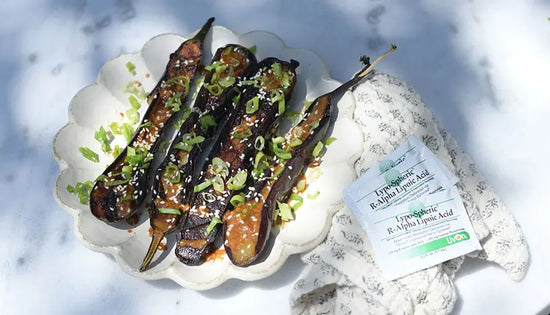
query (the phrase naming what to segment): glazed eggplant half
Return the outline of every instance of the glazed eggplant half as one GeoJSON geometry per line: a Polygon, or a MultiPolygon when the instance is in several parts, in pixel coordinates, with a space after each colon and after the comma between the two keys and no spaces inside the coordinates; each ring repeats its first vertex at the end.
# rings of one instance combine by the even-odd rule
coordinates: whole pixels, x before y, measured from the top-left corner
{"type": "Polygon", "coordinates": [[[160,243],[167,233],[174,231],[181,221],[185,221],[190,206],[189,204],[194,194],[194,171],[200,155],[206,154],[205,141],[214,135],[218,125],[234,111],[238,94],[237,84],[257,70],[257,62],[253,53],[246,48],[238,45],[230,44],[218,49],[215,54],[210,65],[205,68],[206,73],[203,84],[199,90],[192,110],[185,119],[171,145],[165,158],[157,170],[153,179],[152,204],[150,210],[150,222],[152,229],[152,240],[148,251],[141,266],[140,271],[146,270],[154,255],[160,243]]]}
{"type": "Polygon", "coordinates": [[[133,137],[122,152],[97,180],[91,192],[90,201],[90,209],[94,216],[106,222],[115,222],[128,218],[134,214],[146,196],[149,169],[161,135],[171,117],[182,108],[189,90],[189,85],[200,65],[203,41],[212,24],[214,19],[210,18],[193,39],[183,42],[175,52],[171,54],[163,76],[148,97],[149,106],[142,120],[133,137]]]}

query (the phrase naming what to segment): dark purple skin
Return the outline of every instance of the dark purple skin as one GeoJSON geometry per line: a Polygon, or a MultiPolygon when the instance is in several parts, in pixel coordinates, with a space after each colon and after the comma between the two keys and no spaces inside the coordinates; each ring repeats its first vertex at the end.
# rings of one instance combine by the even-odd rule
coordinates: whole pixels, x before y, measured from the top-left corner
{"type": "MultiPolygon", "coordinates": [[[[168,100],[181,91],[181,104],[185,101],[186,93],[185,86],[176,83],[166,84],[168,80],[180,77],[190,82],[199,68],[202,55],[202,43],[215,18],[210,18],[201,29],[195,37],[186,41],[171,55],[163,76],[148,97],[149,106],[143,118],[140,126],[127,146],[109,167],[101,174],[107,177],[109,181],[125,179],[120,174],[123,166],[128,166],[126,159],[128,147],[132,147],[150,145],[148,152],[154,154],[158,148],[159,140],[165,127],[176,111],[165,106],[168,100]],[[148,122],[153,125],[147,126],[143,125],[148,122]]],[[[131,172],[130,181],[126,183],[109,185],[103,180],[96,181],[90,197],[90,210],[97,218],[109,223],[116,222],[131,217],[136,211],[146,195],[150,162],[137,167],[131,172]]]]}
{"type": "MultiPolygon", "coordinates": [[[[165,158],[155,173],[152,195],[153,202],[150,209],[150,223],[153,230],[153,237],[148,252],[139,271],[144,271],[152,259],[157,247],[166,234],[173,231],[186,219],[190,201],[193,199],[194,171],[200,155],[204,153],[205,148],[204,143],[193,145],[189,151],[180,149],[176,147],[186,133],[207,139],[213,136],[217,127],[213,126],[201,127],[201,119],[208,115],[219,126],[223,119],[227,119],[234,110],[233,98],[237,95],[237,90],[232,86],[224,88],[219,95],[214,95],[203,85],[198,92],[193,109],[180,128],[165,158]],[[179,167],[180,179],[179,183],[170,184],[162,182],[163,175],[170,162],[179,167]],[[163,213],[158,210],[162,207],[180,210],[180,214],[163,213]],[[165,189],[169,191],[182,184],[183,188],[176,196],[170,196],[165,189]]],[[[225,65],[238,59],[238,63],[231,67],[231,72],[227,72],[228,77],[235,78],[236,82],[257,71],[257,62],[253,53],[243,46],[231,44],[218,49],[211,62],[220,62],[225,65]]],[[[204,84],[212,84],[214,69],[206,73],[204,84]]]]}
{"type": "MultiPolygon", "coordinates": [[[[214,157],[218,157],[229,164],[229,174],[226,178],[231,178],[241,170],[247,170],[256,152],[254,142],[257,136],[267,136],[278,123],[279,114],[277,105],[273,106],[267,99],[260,100],[259,110],[253,114],[247,114],[245,110],[247,101],[259,95],[259,88],[252,85],[244,85],[238,107],[234,115],[220,137],[217,145],[219,149],[214,157]],[[256,116],[258,124],[250,127],[251,135],[243,140],[238,146],[232,143],[232,134],[235,127],[245,123],[247,118],[256,116]]],[[[200,194],[196,194],[188,217],[180,232],[175,252],[180,261],[188,265],[200,265],[213,248],[213,243],[222,226],[216,225],[209,233],[205,232],[212,221],[211,217],[201,217],[196,210],[201,205],[206,205],[205,213],[216,214],[221,218],[230,204],[230,199],[239,191],[226,190],[222,196],[211,202],[204,200],[202,192],[217,196],[216,190],[211,186],[203,190],[200,194]]],[[[289,71],[293,73],[292,83],[284,92],[287,102],[295,84],[295,68],[299,65],[295,60],[289,63],[273,58],[266,58],[257,65],[261,72],[265,68],[270,69],[274,63],[280,63],[283,71],[289,71]]],[[[213,176],[207,172],[209,164],[203,170],[203,177],[197,181],[200,183],[213,176]]]]}
{"type": "MultiPolygon", "coordinates": [[[[254,184],[255,191],[260,193],[267,185],[269,192],[262,205],[261,200],[255,204],[261,207],[259,223],[256,231],[249,226],[239,226],[239,222],[246,224],[238,220],[231,220],[231,213],[227,213],[224,219],[224,233],[226,240],[224,243],[225,250],[230,260],[237,266],[247,266],[254,262],[263,251],[267,242],[275,218],[273,218],[274,210],[277,205],[277,201],[284,202],[288,199],[289,194],[296,181],[300,178],[302,173],[306,167],[313,159],[312,154],[314,148],[317,143],[325,138],[331,124],[331,119],[333,112],[332,101],[333,97],[338,96],[360,81],[363,77],[355,77],[333,91],[322,96],[316,99],[308,109],[306,114],[298,126],[303,127],[307,125],[311,125],[311,120],[318,121],[318,126],[310,132],[300,145],[292,147],[286,143],[292,156],[290,159],[278,163],[278,167],[284,167],[283,171],[274,180],[264,179],[254,184]],[[228,224],[232,224],[234,229],[244,228],[250,236],[256,232],[258,236],[254,245],[254,255],[243,254],[237,261],[234,253],[237,249],[232,247],[232,245],[240,245],[233,242],[227,242],[229,234],[228,224]],[[316,115],[308,121],[311,115],[316,115]],[[270,190],[268,183],[272,184],[270,190]],[[320,116],[318,111],[322,111],[320,116]]],[[[252,196],[247,202],[256,197],[252,196]]],[[[238,208],[233,211],[241,210],[238,208]]]]}

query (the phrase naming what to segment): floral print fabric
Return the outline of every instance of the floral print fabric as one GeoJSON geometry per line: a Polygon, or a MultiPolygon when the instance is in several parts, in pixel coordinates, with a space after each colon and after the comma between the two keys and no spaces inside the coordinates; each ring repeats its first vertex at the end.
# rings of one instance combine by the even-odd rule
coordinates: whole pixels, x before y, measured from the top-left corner
{"type": "MultiPolygon", "coordinates": [[[[480,174],[471,160],[433,116],[417,94],[402,81],[383,73],[376,73],[370,78],[363,81],[353,92],[356,102],[354,119],[364,133],[363,153],[355,165],[357,174],[362,174],[382,160],[410,135],[415,134],[459,179],[457,185],[470,219],[484,250],[467,255],[497,263],[515,280],[522,279],[526,271],[529,258],[527,244],[518,224],[499,198],[480,174]]],[[[452,280],[465,258],[460,257],[392,281],[385,280],[377,265],[367,235],[342,201],[336,205],[339,209],[333,217],[331,229],[323,244],[301,257],[307,266],[291,293],[290,302],[293,314],[450,314],[456,300],[456,293],[452,280]]]]}

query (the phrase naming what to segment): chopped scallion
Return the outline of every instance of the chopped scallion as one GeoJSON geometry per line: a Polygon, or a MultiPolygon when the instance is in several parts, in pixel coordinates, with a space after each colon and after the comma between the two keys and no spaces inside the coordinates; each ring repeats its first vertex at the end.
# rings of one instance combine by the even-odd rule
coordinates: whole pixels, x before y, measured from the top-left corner
{"type": "Polygon", "coordinates": [[[227,188],[231,190],[239,190],[243,188],[245,186],[248,174],[245,170],[239,172],[234,176],[228,180],[227,184],[227,188]]]}
{"type": "Polygon", "coordinates": [[[211,115],[204,115],[206,116],[202,116],[200,119],[201,130],[204,132],[206,132],[210,126],[217,126],[217,124],[211,115]]]}
{"type": "Polygon", "coordinates": [[[235,138],[246,138],[252,135],[252,131],[246,126],[241,124],[235,127],[235,130],[232,135],[235,138]]]}
{"type": "Polygon", "coordinates": [[[174,164],[170,162],[166,167],[164,173],[164,174],[169,181],[174,184],[179,183],[181,179],[181,174],[179,168],[174,164]]]}
{"type": "Polygon", "coordinates": [[[137,110],[141,107],[141,105],[138,100],[133,96],[135,95],[130,95],[128,99],[129,99],[130,104],[132,107],[133,108],[137,110]]]}
{"type": "Polygon", "coordinates": [[[283,221],[289,221],[294,219],[291,208],[288,204],[277,201],[278,209],[278,213],[279,215],[283,221]]]}
{"type": "Polygon", "coordinates": [[[324,146],[322,142],[320,140],[315,146],[312,152],[312,156],[315,158],[319,156],[324,146]]]}
{"type": "Polygon", "coordinates": [[[212,185],[212,179],[207,179],[207,180],[203,182],[198,185],[194,186],[194,192],[199,192],[207,188],[212,185]]]}
{"type": "Polygon", "coordinates": [[[132,62],[128,61],[125,65],[127,69],[132,75],[136,75],[136,70],[135,72],[136,67],[135,66],[132,62]]]}
{"type": "Polygon", "coordinates": [[[256,150],[261,151],[265,146],[265,140],[263,136],[258,136],[255,141],[254,146],[256,150]]]}
{"type": "Polygon", "coordinates": [[[213,217],[212,220],[206,230],[205,235],[206,236],[208,236],[212,231],[216,225],[224,223],[223,222],[220,218],[216,217],[213,217]]]}
{"type": "Polygon", "coordinates": [[[240,195],[235,195],[230,199],[230,203],[235,207],[239,206],[239,205],[244,203],[245,201],[245,194],[243,193],[238,194],[240,195]]]}
{"type": "Polygon", "coordinates": [[[317,190],[314,194],[309,194],[308,192],[307,197],[308,199],[312,200],[316,199],[319,195],[321,193],[317,190]]]}
{"type": "Polygon", "coordinates": [[[259,108],[259,100],[258,96],[255,96],[255,97],[251,99],[246,102],[246,113],[248,114],[252,114],[256,112],[259,108]]]}
{"type": "Polygon", "coordinates": [[[177,209],[171,208],[158,208],[158,210],[160,213],[167,214],[181,215],[181,211],[177,209]]]}
{"type": "Polygon", "coordinates": [[[83,156],[84,157],[89,160],[95,163],[99,163],[99,159],[98,154],[94,152],[94,151],[87,147],[79,147],[79,150],[83,156]]]}
{"type": "Polygon", "coordinates": [[[329,146],[331,144],[338,139],[334,137],[331,137],[326,139],[324,144],[326,145],[324,146],[329,146]]]}

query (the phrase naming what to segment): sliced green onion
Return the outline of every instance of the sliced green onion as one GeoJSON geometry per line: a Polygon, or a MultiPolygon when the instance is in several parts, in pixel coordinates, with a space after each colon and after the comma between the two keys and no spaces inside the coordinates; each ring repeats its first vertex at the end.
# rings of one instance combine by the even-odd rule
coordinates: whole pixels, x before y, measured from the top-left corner
{"type": "Polygon", "coordinates": [[[256,112],[259,108],[259,100],[258,96],[255,96],[255,97],[251,99],[246,102],[246,113],[248,114],[252,114],[256,112]]]}
{"type": "Polygon", "coordinates": [[[171,97],[169,99],[165,104],[165,105],[167,108],[171,108],[174,112],[178,112],[181,109],[182,103],[181,97],[182,93],[180,92],[178,92],[171,97]]]}
{"type": "Polygon", "coordinates": [[[136,109],[136,110],[140,108],[141,106],[140,102],[133,96],[135,95],[130,95],[128,98],[129,101],[132,108],[136,109]]]}
{"type": "Polygon", "coordinates": [[[239,205],[244,203],[245,201],[245,194],[243,193],[239,193],[241,194],[235,195],[230,199],[230,203],[235,207],[239,206],[239,205]]]}
{"type": "Polygon", "coordinates": [[[112,186],[116,186],[126,184],[130,182],[130,178],[128,176],[128,178],[117,180],[107,181],[105,182],[105,186],[109,187],[112,186]]]}
{"type": "Polygon", "coordinates": [[[122,173],[126,173],[128,174],[132,172],[133,168],[131,165],[124,165],[122,168],[122,173]]]}
{"type": "Polygon", "coordinates": [[[223,179],[222,179],[221,175],[216,175],[212,180],[212,182],[214,190],[220,193],[224,192],[225,188],[223,179]]]}
{"type": "Polygon", "coordinates": [[[252,135],[252,131],[246,126],[241,124],[235,127],[235,130],[232,135],[235,138],[246,138],[252,135]]]}
{"type": "Polygon", "coordinates": [[[331,137],[326,139],[324,144],[326,145],[324,146],[329,146],[331,144],[338,139],[334,137],[331,137]]]}
{"type": "Polygon", "coordinates": [[[322,176],[322,172],[319,167],[318,167],[311,170],[310,173],[309,179],[311,180],[315,180],[321,177],[322,176]]]}
{"type": "Polygon", "coordinates": [[[235,81],[236,81],[235,77],[226,77],[224,78],[219,80],[218,83],[221,87],[226,88],[231,86],[234,85],[235,81]]]}
{"type": "Polygon", "coordinates": [[[211,115],[204,115],[206,116],[202,116],[200,119],[201,130],[204,132],[206,132],[210,126],[217,126],[217,124],[211,115]]]}
{"type": "Polygon", "coordinates": [[[312,152],[312,156],[315,158],[319,156],[324,146],[322,142],[320,140],[315,146],[312,152]]]}
{"type": "Polygon", "coordinates": [[[131,140],[135,132],[133,128],[130,124],[126,123],[125,122],[122,126],[122,132],[124,136],[127,143],[129,143],[131,140]]]}
{"type": "Polygon", "coordinates": [[[179,142],[174,145],[175,150],[176,149],[177,149],[190,152],[192,150],[193,146],[188,144],[186,144],[182,142],[179,142]]]}
{"type": "Polygon", "coordinates": [[[205,233],[205,237],[209,235],[216,225],[224,223],[223,222],[220,218],[216,217],[213,217],[212,220],[207,228],[205,233]]]}
{"type": "Polygon", "coordinates": [[[272,143],[277,144],[283,143],[285,140],[285,138],[281,136],[273,138],[271,140],[272,143]]]}
{"type": "Polygon", "coordinates": [[[275,77],[280,78],[282,73],[281,64],[279,63],[274,63],[272,66],[273,72],[275,76],[275,77]]]}
{"type": "Polygon", "coordinates": [[[83,156],[84,157],[89,160],[95,163],[99,163],[99,159],[98,154],[94,152],[94,151],[87,147],[79,147],[79,150],[83,156]]]}
{"type": "Polygon", "coordinates": [[[223,177],[221,178],[226,178],[229,174],[229,170],[226,162],[221,159],[222,158],[215,157],[212,161],[212,169],[215,174],[218,174],[223,177]]]}
{"type": "Polygon", "coordinates": [[[321,193],[317,190],[314,194],[309,194],[308,192],[307,197],[308,199],[312,200],[316,199],[319,195],[321,193]]]}
{"type": "Polygon", "coordinates": [[[254,79],[255,80],[246,80],[240,81],[241,85],[253,85],[258,87],[260,86],[256,86],[259,84],[258,80],[254,79]]]}
{"type": "Polygon", "coordinates": [[[199,192],[207,188],[212,185],[212,179],[207,179],[207,180],[203,182],[198,185],[194,186],[194,192],[199,192]]]}
{"type": "Polygon", "coordinates": [[[212,84],[206,84],[206,83],[202,86],[205,88],[213,95],[215,96],[219,96],[222,94],[223,90],[223,89],[220,85],[216,83],[212,84]]]}
{"type": "Polygon", "coordinates": [[[272,148],[271,148],[274,154],[278,156],[280,159],[287,160],[291,158],[293,156],[288,152],[287,152],[280,148],[274,143],[272,143],[272,148]]]}
{"type": "Polygon", "coordinates": [[[97,182],[99,181],[104,182],[107,178],[107,176],[102,174],[98,176],[95,181],[97,182]]]}
{"type": "Polygon", "coordinates": [[[135,72],[136,67],[135,66],[132,62],[128,61],[125,65],[127,69],[132,75],[136,75],[136,70],[135,72]]]}
{"type": "Polygon", "coordinates": [[[237,95],[233,97],[232,101],[233,105],[237,105],[239,102],[241,97],[241,93],[238,93],[237,95]]]}
{"type": "Polygon", "coordinates": [[[71,185],[67,185],[66,189],[68,192],[73,194],[74,192],[75,194],[75,187],[71,185]]]}
{"type": "Polygon", "coordinates": [[[255,54],[257,50],[257,47],[258,46],[254,45],[248,48],[250,52],[253,52],[251,53],[255,54]]]}
{"type": "Polygon", "coordinates": [[[213,194],[205,192],[206,193],[201,193],[201,195],[204,201],[208,202],[209,203],[213,202],[217,199],[216,198],[213,194]]]}
{"type": "Polygon", "coordinates": [[[210,71],[218,68],[219,67],[225,66],[224,64],[219,61],[214,61],[209,65],[203,68],[207,71],[210,71]]]}
{"type": "Polygon", "coordinates": [[[144,89],[140,82],[138,81],[129,81],[124,87],[123,85],[122,91],[123,93],[127,93],[134,94],[138,99],[143,100],[146,98],[146,94],[144,89]]]}
{"type": "Polygon", "coordinates": [[[113,155],[115,158],[119,156],[122,151],[121,147],[119,145],[115,145],[115,147],[113,151],[113,155]]]}
{"type": "Polygon", "coordinates": [[[291,141],[290,140],[289,144],[291,147],[295,147],[301,145],[303,143],[301,139],[297,137],[293,137],[291,141]]]}
{"type": "Polygon", "coordinates": [[[294,201],[296,202],[292,202],[291,207],[294,211],[298,210],[303,204],[303,197],[297,194],[291,194],[289,201],[294,201]]]}
{"type": "Polygon", "coordinates": [[[301,180],[299,180],[296,185],[296,188],[298,192],[301,192],[305,190],[307,183],[307,181],[303,179],[301,180]]]}
{"type": "Polygon", "coordinates": [[[160,213],[167,214],[181,215],[181,211],[177,209],[171,208],[158,208],[158,210],[160,213]]]}
{"type": "Polygon", "coordinates": [[[295,76],[289,72],[283,72],[282,77],[282,86],[285,88],[289,87],[292,83],[292,78],[295,76]]]}
{"type": "Polygon", "coordinates": [[[289,221],[294,219],[291,208],[288,204],[277,201],[278,209],[278,213],[279,215],[283,221],[289,221]]]}
{"type": "Polygon", "coordinates": [[[129,108],[125,113],[126,116],[132,125],[134,125],[138,123],[140,118],[139,114],[136,109],[132,108],[129,108]]]}
{"type": "Polygon", "coordinates": [[[245,187],[247,176],[248,176],[247,171],[244,170],[239,172],[234,176],[228,180],[227,184],[227,188],[231,190],[239,190],[245,187]]]}
{"type": "Polygon", "coordinates": [[[147,156],[147,151],[142,148],[137,148],[137,153],[135,148],[128,146],[127,149],[125,160],[125,162],[127,162],[132,165],[141,165],[145,160],[147,156]]]}
{"type": "Polygon", "coordinates": [[[266,164],[268,163],[263,163],[266,159],[266,155],[262,152],[261,151],[256,154],[254,162],[254,168],[257,169],[261,169],[265,168],[265,165],[260,165],[262,164],[266,164]]]}
{"type": "Polygon", "coordinates": [[[89,180],[85,182],[77,182],[74,186],[68,185],[66,189],[69,192],[76,195],[79,199],[79,202],[86,205],[89,204],[90,195],[91,191],[93,188],[94,184],[90,181],[89,180]]]}
{"type": "Polygon", "coordinates": [[[183,76],[178,76],[173,78],[166,81],[165,80],[165,84],[176,84],[181,86],[185,88],[184,93],[185,93],[184,96],[185,98],[188,94],[189,90],[189,79],[186,77],[182,75],[183,76]]]}
{"type": "Polygon", "coordinates": [[[138,128],[144,128],[150,126],[152,126],[153,125],[151,121],[146,121],[148,122],[145,122],[139,125],[138,128]]]}
{"type": "Polygon", "coordinates": [[[111,122],[109,125],[109,127],[113,134],[120,135],[124,134],[123,133],[122,126],[121,126],[116,122],[111,122]]]}
{"type": "Polygon", "coordinates": [[[247,207],[243,210],[240,211],[236,211],[234,212],[240,215],[249,215],[254,207],[257,205],[257,202],[252,202],[245,205],[247,207]]]}
{"type": "Polygon", "coordinates": [[[274,179],[278,177],[284,170],[285,168],[284,166],[280,166],[275,172],[275,173],[271,175],[271,176],[267,178],[270,179],[274,179]]]}
{"type": "Polygon", "coordinates": [[[278,101],[278,114],[281,115],[285,113],[285,100],[284,98],[278,101]]]}
{"type": "Polygon", "coordinates": [[[255,141],[254,146],[256,150],[261,151],[265,146],[265,140],[263,136],[258,136],[255,141]]]}
{"type": "Polygon", "coordinates": [[[110,142],[114,139],[113,138],[112,134],[107,133],[107,132],[102,125],[99,130],[94,133],[94,138],[101,144],[101,148],[104,153],[108,153],[111,152],[110,142]]]}
{"type": "Polygon", "coordinates": [[[193,145],[202,143],[205,139],[203,136],[196,136],[196,134],[194,133],[187,133],[182,136],[182,142],[186,144],[193,145]]]}
{"type": "Polygon", "coordinates": [[[169,181],[174,184],[179,183],[181,179],[181,174],[179,168],[174,164],[170,162],[167,166],[166,166],[164,174],[169,181]]]}

